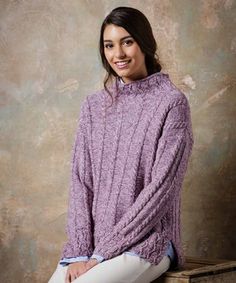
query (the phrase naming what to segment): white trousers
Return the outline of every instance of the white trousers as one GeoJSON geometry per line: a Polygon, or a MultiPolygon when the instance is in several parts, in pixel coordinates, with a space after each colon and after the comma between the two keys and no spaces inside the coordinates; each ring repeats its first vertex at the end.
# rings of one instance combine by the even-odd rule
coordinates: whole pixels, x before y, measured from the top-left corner
{"type": "MultiPolygon", "coordinates": [[[[96,265],[83,274],[78,278],[72,281],[74,283],[149,283],[159,277],[170,268],[170,258],[166,254],[158,265],[154,265],[141,258],[140,257],[123,253],[120,255],[108,260],[106,260],[96,265]]],[[[50,279],[48,283],[65,283],[65,279],[68,266],[63,266],[58,263],[57,267],[55,271],[50,279]]]]}

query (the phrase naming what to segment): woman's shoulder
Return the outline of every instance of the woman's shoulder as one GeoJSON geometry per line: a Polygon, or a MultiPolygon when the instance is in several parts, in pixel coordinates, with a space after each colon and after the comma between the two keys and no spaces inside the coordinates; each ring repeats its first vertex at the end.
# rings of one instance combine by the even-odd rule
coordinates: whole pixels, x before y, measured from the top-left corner
{"type": "Polygon", "coordinates": [[[165,76],[165,81],[163,82],[162,89],[163,101],[168,107],[172,107],[176,106],[180,104],[188,104],[188,100],[185,94],[172,80],[168,75],[166,78],[165,76]]]}
{"type": "Polygon", "coordinates": [[[104,89],[99,89],[101,90],[95,90],[94,92],[90,93],[86,96],[86,99],[90,105],[91,104],[97,105],[103,101],[104,97],[104,89]]]}

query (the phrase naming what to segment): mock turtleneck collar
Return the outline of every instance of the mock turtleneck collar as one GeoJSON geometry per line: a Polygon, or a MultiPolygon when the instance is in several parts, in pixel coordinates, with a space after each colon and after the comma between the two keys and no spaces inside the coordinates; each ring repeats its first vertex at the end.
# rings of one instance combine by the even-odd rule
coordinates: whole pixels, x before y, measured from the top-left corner
{"type": "Polygon", "coordinates": [[[134,93],[134,94],[140,91],[142,92],[146,90],[152,86],[156,86],[160,84],[160,82],[164,80],[169,78],[169,75],[165,73],[161,72],[157,72],[144,78],[127,83],[124,83],[124,82],[121,77],[116,77],[116,81],[115,82],[117,86],[118,92],[119,93],[126,94],[130,94],[134,93]]]}

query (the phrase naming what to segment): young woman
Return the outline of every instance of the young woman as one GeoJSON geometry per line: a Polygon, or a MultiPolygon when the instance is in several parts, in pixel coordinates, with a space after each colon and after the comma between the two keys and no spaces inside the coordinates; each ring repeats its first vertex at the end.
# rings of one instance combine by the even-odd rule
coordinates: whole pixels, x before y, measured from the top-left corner
{"type": "Polygon", "coordinates": [[[69,203],[67,228],[68,240],[63,249],[61,259],[49,283],[74,283],[149,283],[168,270],[182,268],[185,262],[181,243],[180,222],[180,214],[181,188],[193,144],[193,139],[189,104],[185,96],[171,81],[168,74],[161,72],[161,66],[156,53],[156,44],[151,27],[146,17],[137,9],[126,7],[120,7],[111,11],[102,24],[100,35],[100,52],[103,65],[107,72],[103,89],[87,96],[82,104],[73,151],[72,166],[72,174],[69,203]]]}

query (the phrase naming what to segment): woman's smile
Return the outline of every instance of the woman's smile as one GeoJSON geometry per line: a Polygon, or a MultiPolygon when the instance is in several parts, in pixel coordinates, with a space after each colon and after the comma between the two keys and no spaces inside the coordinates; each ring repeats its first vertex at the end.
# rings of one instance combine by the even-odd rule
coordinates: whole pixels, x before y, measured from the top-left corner
{"type": "Polygon", "coordinates": [[[119,69],[124,69],[128,68],[128,64],[131,62],[131,58],[130,60],[123,61],[119,61],[115,62],[116,67],[119,69]]]}

